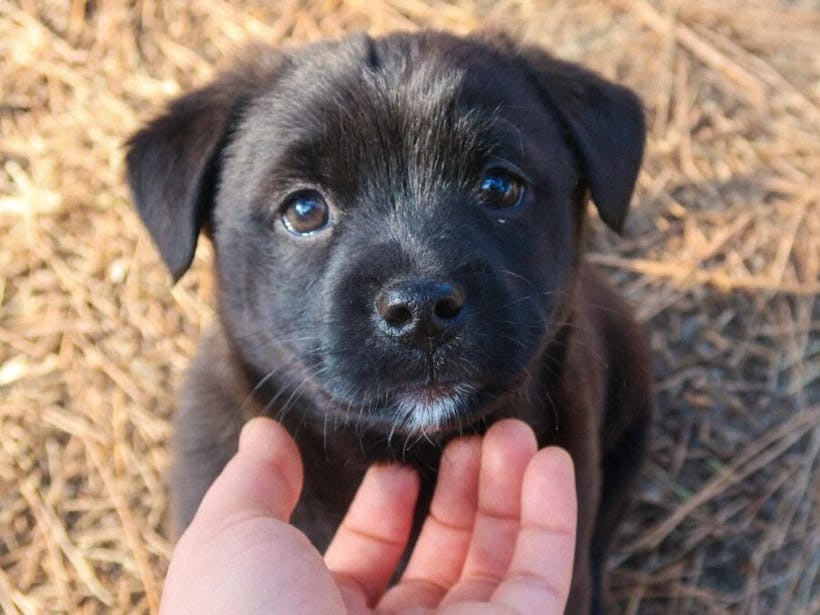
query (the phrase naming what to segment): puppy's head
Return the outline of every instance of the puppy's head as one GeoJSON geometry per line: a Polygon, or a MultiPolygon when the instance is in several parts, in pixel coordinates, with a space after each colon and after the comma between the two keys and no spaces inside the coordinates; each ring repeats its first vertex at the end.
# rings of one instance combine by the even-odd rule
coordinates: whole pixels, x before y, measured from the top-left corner
{"type": "Polygon", "coordinates": [[[314,419],[357,423],[375,430],[434,433],[475,424],[507,393],[517,389],[566,315],[587,192],[610,228],[621,229],[642,155],[644,128],[640,104],[630,92],[531,48],[516,49],[506,40],[463,39],[440,33],[398,34],[375,40],[363,37],[312,46],[291,53],[263,50],[208,86],[175,101],[167,112],[131,138],[127,174],[141,215],[175,279],[189,267],[201,228],[214,240],[220,289],[220,315],[232,342],[252,374],[277,384],[279,408],[301,398],[314,419]]]}

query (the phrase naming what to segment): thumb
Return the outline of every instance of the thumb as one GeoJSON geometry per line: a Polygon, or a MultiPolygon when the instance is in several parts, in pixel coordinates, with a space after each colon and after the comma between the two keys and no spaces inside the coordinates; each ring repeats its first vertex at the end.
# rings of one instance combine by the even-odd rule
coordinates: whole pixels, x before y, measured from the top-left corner
{"type": "Polygon", "coordinates": [[[237,454],[232,458],[206,494],[191,525],[203,524],[213,528],[228,520],[232,523],[250,517],[270,517],[287,522],[294,509],[302,489],[303,471],[301,457],[297,446],[287,431],[279,424],[269,418],[257,417],[248,422],[241,432],[237,454]]]}
{"type": "Polygon", "coordinates": [[[160,612],[174,615],[192,613],[202,615],[236,613],[251,614],[277,612],[286,613],[345,613],[341,596],[320,555],[304,535],[287,522],[296,504],[302,485],[302,465],[297,446],[283,427],[269,419],[258,418],[249,422],[242,431],[237,453],[217,478],[204,498],[194,519],[180,539],[173,553],[164,587],[160,612]]]}

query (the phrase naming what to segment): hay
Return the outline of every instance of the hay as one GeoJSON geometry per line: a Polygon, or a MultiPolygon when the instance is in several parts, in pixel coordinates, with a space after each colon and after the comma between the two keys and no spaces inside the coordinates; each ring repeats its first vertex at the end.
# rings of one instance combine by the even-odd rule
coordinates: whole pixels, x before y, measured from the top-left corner
{"type": "Polygon", "coordinates": [[[0,0],[0,239],[0,610],[6,613],[155,612],[171,546],[164,536],[169,425],[176,387],[201,332],[211,318],[207,246],[201,246],[192,271],[174,289],[128,202],[122,164],[124,137],[173,95],[206,80],[216,64],[250,38],[291,45],[364,28],[373,33],[431,25],[464,33],[483,24],[498,24],[634,87],[647,103],[651,130],[648,154],[624,240],[595,227],[592,256],[636,305],[651,337],[660,409],[650,457],[635,506],[613,557],[612,600],[617,613],[820,613],[820,488],[817,471],[820,448],[820,185],[820,61],[820,15],[814,2],[624,1],[577,3],[530,0],[427,0],[204,3],[0,0]]]}

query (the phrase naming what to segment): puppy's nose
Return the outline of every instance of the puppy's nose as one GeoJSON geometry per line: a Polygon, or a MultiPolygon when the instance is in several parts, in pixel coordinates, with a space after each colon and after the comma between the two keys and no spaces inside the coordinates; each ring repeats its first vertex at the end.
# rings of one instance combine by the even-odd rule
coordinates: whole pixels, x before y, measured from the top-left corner
{"type": "Polygon", "coordinates": [[[446,281],[422,279],[398,282],[382,290],[376,299],[376,308],[382,329],[390,335],[402,338],[410,343],[418,345],[430,344],[437,345],[450,338],[460,327],[464,319],[465,294],[460,286],[446,281]]]}

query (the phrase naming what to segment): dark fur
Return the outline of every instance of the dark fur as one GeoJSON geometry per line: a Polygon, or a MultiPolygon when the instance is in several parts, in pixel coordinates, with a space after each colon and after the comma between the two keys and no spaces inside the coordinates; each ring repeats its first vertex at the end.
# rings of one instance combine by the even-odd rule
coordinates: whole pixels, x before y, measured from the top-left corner
{"type": "Polygon", "coordinates": [[[609,227],[621,230],[643,151],[644,125],[640,104],[629,91],[533,48],[518,48],[502,37],[459,38],[438,32],[371,38],[360,36],[286,53],[262,47],[207,87],[184,96],[131,139],[127,172],[138,209],[175,279],[189,267],[201,229],[215,242],[220,320],[202,344],[189,375],[177,421],[172,491],[177,528],[185,528],[209,485],[236,449],[238,432],[249,417],[262,413],[278,417],[295,436],[305,461],[305,489],[293,519],[322,550],[345,511],[366,467],[376,459],[396,458],[415,465],[423,475],[423,490],[417,518],[424,517],[442,444],[457,433],[479,431],[501,416],[521,417],[533,426],[541,443],[566,446],[575,460],[579,487],[579,532],[576,567],[568,613],[603,612],[603,572],[608,542],[626,504],[626,495],[642,458],[652,406],[645,348],[627,306],[581,258],[588,194],[609,227]],[[376,327],[374,300],[389,283],[417,279],[450,281],[462,288],[467,301],[462,322],[452,338],[425,349],[399,342],[376,327]],[[334,227],[312,237],[294,237],[282,226],[278,211],[287,194],[304,186],[321,190],[334,209],[334,227]],[[527,196],[519,209],[498,211],[476,202],[474,189],[487,162],[499,158],[514,164],[528,176],[527,196]],[[466,393],[454,401],[408,407],[405,385],[424,387],[432,381],[464,385],[466,393]]]}

